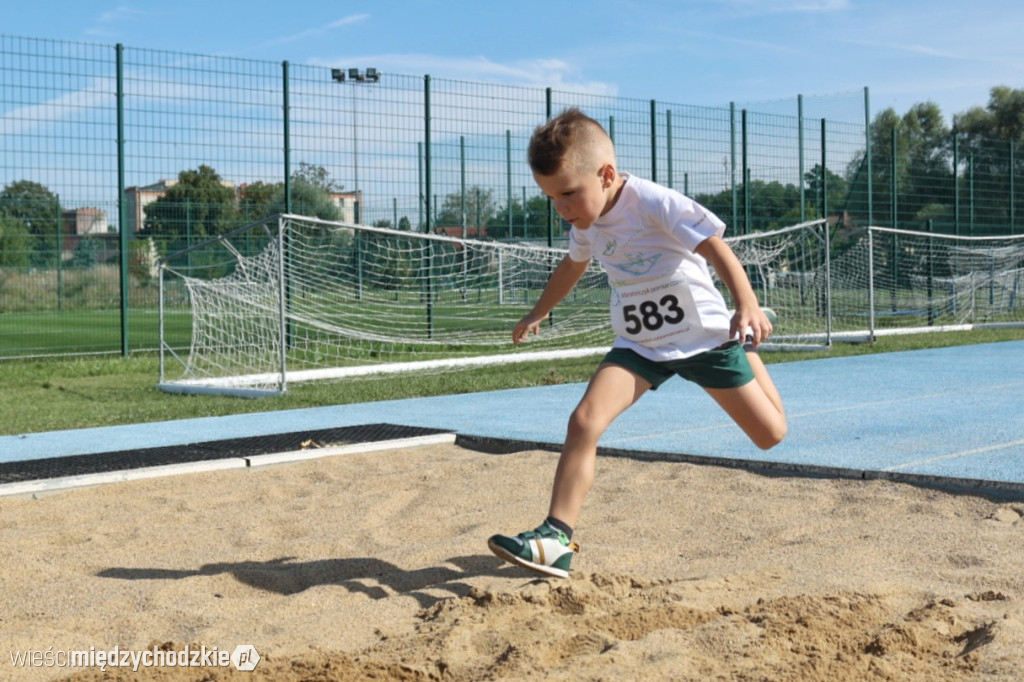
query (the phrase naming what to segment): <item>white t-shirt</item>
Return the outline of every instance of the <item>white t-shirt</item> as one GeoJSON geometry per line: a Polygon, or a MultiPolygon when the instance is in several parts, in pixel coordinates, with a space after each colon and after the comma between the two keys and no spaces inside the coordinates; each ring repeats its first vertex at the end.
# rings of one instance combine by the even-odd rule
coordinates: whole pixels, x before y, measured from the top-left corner
{"type": "Polygon", "coordinates": [[[730,316],[723,297],[713,283],[706,260],[694,251],[707,237],[724,235],[725,224],[715,215],[696,202],[680,193],[652,182],[623,173],[625,183],[614,207],[586,230],[570,229],[569,258],[581,263],[595,258],[602,264],[612,289],[610,307],[612,325],[618,335],[613,347],[629,348],[652,360],[659,361],[682,359],[715,348],[729,340],[730,316]]]}

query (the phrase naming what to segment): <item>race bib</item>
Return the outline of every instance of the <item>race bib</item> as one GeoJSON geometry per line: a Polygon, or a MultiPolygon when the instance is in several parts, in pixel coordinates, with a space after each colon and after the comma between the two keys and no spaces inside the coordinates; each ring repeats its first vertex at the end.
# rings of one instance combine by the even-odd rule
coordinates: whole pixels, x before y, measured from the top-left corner
{"type": "Polygon", "coordinates": [[[613,288],[610,301],[611,323],[616,334],[623,338],[653,348],[670,344],[689,334],[703,330],[686,278],[679,272],[666,276],[613,288]]]}

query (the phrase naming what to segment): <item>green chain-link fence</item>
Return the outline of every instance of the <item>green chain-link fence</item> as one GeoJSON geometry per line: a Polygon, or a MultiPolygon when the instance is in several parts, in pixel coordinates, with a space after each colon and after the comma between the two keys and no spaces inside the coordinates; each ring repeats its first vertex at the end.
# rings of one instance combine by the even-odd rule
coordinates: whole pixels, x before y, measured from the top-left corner
{"type": "MultiPolygon", "coordinates": [[[[1011,143],[953,134],[926,140],[870,120],[867,94],[808,101],[829,115],[809,116],[802,100],[761,107],[713,107],[375,72],[373,68],[340,69],[0,35],[0,358],[52,354],[132,352],[157,348],[155,262],[161,256],[277,212],[484,238],[559,242],[565,233],[536,187],[525,163],[525,146],[534,127],[567,106],[578,106],[604,124],[615,140],[620,168],[681,190],[708,205],[729,223],[732,234],[745,234],[827,215],[837,231],[856,231],[870,224],[920,229],[928,219],[937,231],[962,234],[1013,234],[1020,231],[1019,150],[1011,143]]],[[[188,346],[188,323],[181,323],[181,345],[188,346]]]]}

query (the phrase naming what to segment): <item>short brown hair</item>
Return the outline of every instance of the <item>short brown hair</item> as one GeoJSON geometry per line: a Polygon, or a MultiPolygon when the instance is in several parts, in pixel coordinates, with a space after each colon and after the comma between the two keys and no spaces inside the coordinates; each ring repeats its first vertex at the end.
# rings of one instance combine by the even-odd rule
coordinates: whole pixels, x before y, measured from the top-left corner
{"type": "Polygon", "coordinates": [[[590,156],[597,143],[605,139],[610,147],[610,139],[601,124],[574,106],[565,110],[544,124],[536,128],[531,138],[528,148],[528,162],[533,172],[546,176],[553,175],[569,163],[578,165],[590,160],[590,156]]]}

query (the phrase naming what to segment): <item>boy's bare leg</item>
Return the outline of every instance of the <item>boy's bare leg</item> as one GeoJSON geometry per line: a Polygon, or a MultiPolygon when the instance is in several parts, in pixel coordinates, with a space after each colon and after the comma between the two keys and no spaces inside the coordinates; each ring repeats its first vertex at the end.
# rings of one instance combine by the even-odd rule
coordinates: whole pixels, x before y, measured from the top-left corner
{"type": "Polygon", "coordinates": [[[594,482],[598,440],[612,422],[650,388],[651,384],[623,367],[613,364],[601,364],[595,372],[582,399],[570,417],[566,438],[556,471],[552,492],[549,515],[571,526],[576,524],[584,500],[594,482]]]}
{"type": "Polygon", "coordinates": [[[725,389],[705,389],[742,429],[758,447],[766,450],[778,444],[785,437],[787,430],[786,418],[781,398],[763,362],[756,352],[748,352],[747,357],[756,379],[739,388],[725,389]]]}

